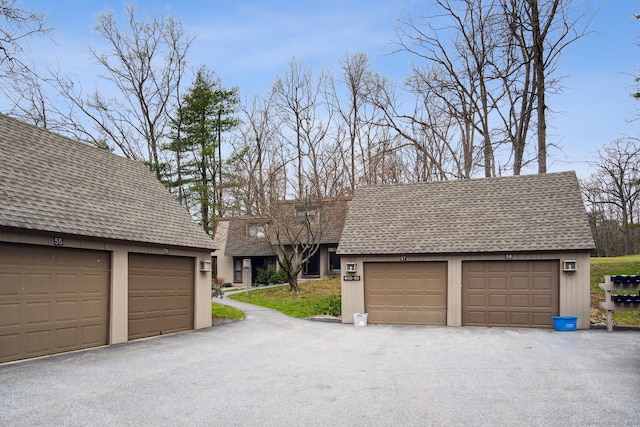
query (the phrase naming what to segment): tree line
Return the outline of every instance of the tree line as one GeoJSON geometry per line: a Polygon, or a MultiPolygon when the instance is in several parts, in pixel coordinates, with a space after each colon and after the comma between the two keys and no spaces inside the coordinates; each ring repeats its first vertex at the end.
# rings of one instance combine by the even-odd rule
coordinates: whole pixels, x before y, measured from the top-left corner
{"type": "MultiPolygon", "coordinates": [[[[192,71],[188,56],[195,37],[186,33],[181,21],[170,16],[141,14],[133,5],[126,6],[121,19],[110,9],[98,14],[94,27],[96,46],[89,49],[89,56],[102,70],[90,92],[53,65],[44,71],[31,64],[20,47],[27,37],[50,35],[45,16],[19,8],[16,0],[0,0],[5,20],[1,32],[0,87],[9,102],[7,114],[145,163],[210,234],[219,216],[267,214],[274,201],[294,198],[302,200],[352,194],[359,185],[470,178],[476,176],[518,175],[528,168],[545,174],[554,142],[547,139],[549,115],[548,96],[562,89],[555,67],[565,48],[587,34],[585,3],[566,0],[434,0],[404,13],[396,23],[395,50],[411,54],[415,62],[404,82],[396,82],[373,69],[366,53],[345,53],[336,70],[315,70],[302,59],[292,56],[284,73],[275,77],[270,91],[241,98],[239,88],[226,88],[216,74],[202,66],[192,71]]],[[[633,213],[622,210],[617,220],[633,224],[633,213]]],[[[590,201],[609,193],[593,188],[590,201]]],[[[612,220],[610,212],[600,208],[597,215],[612,220]]]]}

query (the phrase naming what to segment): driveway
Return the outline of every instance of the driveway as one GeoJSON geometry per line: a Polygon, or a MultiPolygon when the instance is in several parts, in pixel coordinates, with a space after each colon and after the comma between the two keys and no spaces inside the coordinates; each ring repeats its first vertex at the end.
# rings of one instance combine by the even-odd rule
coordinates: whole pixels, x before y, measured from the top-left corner
{"type": "Polygon", "coordinates": [[[72,425],[111,426],[163,425],[180,426],[301,426],[514,425],[595,425],[636,426],[640,421],[640,332],[520,330],[516,329],[377,326],[359,328],[349,325],[293,319],[274,311],[226,299],[222,302],[242,308],[247,314],[246,320],[217,327],[0,366],[0,426],[72,425]]]}

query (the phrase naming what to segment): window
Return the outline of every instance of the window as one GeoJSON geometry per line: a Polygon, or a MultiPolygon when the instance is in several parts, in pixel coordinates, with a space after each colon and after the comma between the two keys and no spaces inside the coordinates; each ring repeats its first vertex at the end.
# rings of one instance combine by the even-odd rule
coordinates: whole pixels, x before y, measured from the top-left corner
{"type": "Polygon", "coordinates": [[[234,259],[234,282],[242,282],[242,259],[234,259]]]}
{"type": "Polygon", "coordinates": [[[260,225],[249,225],[248,228],[248,235],[250,238],[263,239],[264,239],[266,235],[265,232],[264,227],[260,225]]]}
{"type": "Polygon", "coordinates": [[[316,218],[317,212],[315,211],[302,210],[298,210],[297,213],[297,220],[298,224],[303,224],[307,223],[309,224],[313,224],[316,222],[316,218]]]}
{"type": "Polygon", "coordinates": [[[336,252],[337,252],[337,247],[333,246],[334,247],[329,247],[327,248],[328,252],[328,268],[329,272],[338,272],[341,270],[340,263],[340,259],[336,252]]]}

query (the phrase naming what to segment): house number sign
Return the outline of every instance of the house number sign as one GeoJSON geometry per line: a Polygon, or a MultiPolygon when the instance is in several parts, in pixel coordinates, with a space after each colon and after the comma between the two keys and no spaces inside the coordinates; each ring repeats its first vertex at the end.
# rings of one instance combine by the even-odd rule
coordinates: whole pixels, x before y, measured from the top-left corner
{"type": "Polygon", "coordinates": [[[359,281],[361,280],[361,276],[359,275],[354,275],[350,276],[343,276],[343,280],[346,281],[359,281]]]}
{"type": "Polygon", "coordinates": [[[53,241],[54,246],[63,246],[63,237],[55,237],[54,236],[53,241]]]}

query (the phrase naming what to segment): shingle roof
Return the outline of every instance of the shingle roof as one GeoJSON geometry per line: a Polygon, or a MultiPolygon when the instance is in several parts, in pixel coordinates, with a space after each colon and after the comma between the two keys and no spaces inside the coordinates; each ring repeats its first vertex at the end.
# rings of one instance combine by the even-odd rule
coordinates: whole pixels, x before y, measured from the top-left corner
{"type": "Polygon", "coordinates": [[[246,257],[262,257],[275,256],[272,247],[266,239],[253,238],[248,236],[247,228],[251,225],[259,226],[260,224],[257,218],[247,217],[228,218],[229,224],[225,252],[225,256],[246,257]]]}
{"type": "Polygon", "coordinates": [[[5,116],[0,114],[0,226],[110,239],[184,247],[215,249],[211,239],[143,164],[129,160],[5,116]]]}
{"type": "Polygon", "coordinates": [[[423,254],[580,250],[591,250],[594,246],[575,171],[547,174],[453,181],[428,182],[411,184],[364,187],[356,190],[338,249],[339,254],[423,254]]]}
{"type": "MultiPolygon", "coordinates": [[[[286,239],[292,235],[296,235],[295,230],[305,228],[297,222],[297,213],[299,209],[315,210],[319,216],[318,221],[314,226],[320,227],[321,233],[312,235],[321,244],[337,244],[340,240],[351,197],[335,197],[309,202],[301,202],[297,200],[286,200],[278,202],[271,214],[278,218],[279,226],[288,227],[295,232],[289,233],[280,233],[281,239],[286,239]]],[[[273,223],[273,218],[242,217],[228,218],[229,224],[225,250],[225,255],[239,257],[257,257],[274,256],[274,250],[271,246],[268,238],[260,239],[249,237],[247,230],[250,225],[259,225],[264,224],[265,231],[275,247],[278,243],[274,227],[269,225],[273,223]]],[[[304,239],[306,233],[301,233],[297,238],[304,239]]],[[[284,245],[291,242],[283,241],[284,245]]]]}
{"type": "MultiPolygon", "coordinates": [[[[313,237],[317,243],[324,244],[336,244],[340,241],[351,199],[352,197],[342,196],[340,197],[329,197],[321,199],[300,201],[298,200],[283,200],[278,202],[274,210],[270,214],[278,217],[280,226],[289,228],[290,233],[281,233],[282,237],[297,235],[303,241],[306,233],[297,234],[297,231],[303,230],[307,227],[298,223],[298,211],[314,211],[317,216],[314,223],[310,227],[314,232],[313,237]]],[[[270,231],[274,232],[273,226],[270,231]]]]}

